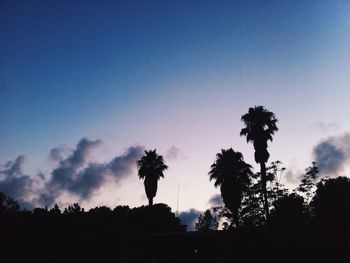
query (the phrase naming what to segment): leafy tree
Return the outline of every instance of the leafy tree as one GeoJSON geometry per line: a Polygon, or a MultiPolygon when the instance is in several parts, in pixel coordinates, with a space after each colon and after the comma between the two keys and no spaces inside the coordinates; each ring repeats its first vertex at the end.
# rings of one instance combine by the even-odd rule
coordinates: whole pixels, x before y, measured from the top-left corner
{"type": "Polygon", "coordinates": [[[20,206],[18,202],[12,198],[6,195],[5,193],[1,192],[0,193],[0,215],[9,214],[14,214],[19,212],[20,210],[20,206]]]}
{"type": "Polygon", "coordinates": [[[254,157],[256,162],[260,164],[260,168],[262,183],[262,187],[264,198],[264,206],[266,217],[269,218],[269,211],[268,196],[266,186],[267,179],[266,176],[266,168],[265,164],[269,158],[269,153],[267,150],[268,145],[267,144],[268,140],[272,141],[273,139],[272,135],[278,130],[277,125],[276,127],[277,120],[273,112],[269,111],[262,106],[256,106],[253,108],[249,108],[248,113],[244,114],[241,118],[245,126],[240,133],[241,136],[246,136],[247,142],[253,142],[255,153],[254,157]]]}
{"type": "Polygon", "coordinates": [[[77,203],[72,204],[74,205],[69,205],[69,206],[65,208],[63,213],[67,215],[67,214],[76,215],[84,213],[84,208],[81,208],[79,204],[77,203]]]}
{"type": "Polygon", "coordinates": [[[156,150],[145,151],[145,155],[141,159],[137,161],[138,173],[140,179],[144,179],[145,192],[149,201],[149,206],[153,206],[153,199],[156,195],[157,189],[157,184],[160,177],[164,177],[163,171],[167,169],[168,167],[165,162],[162,156],[157,154],[156,150]]]}
{"type": "Polygon", "coordinates": [[[341,225],[345,223],[349,224],[350,216],[350,178],[346,177],[338,177],[336,178],[330,178],[321,180],[317,185],[317,188],[314,196],[310,204],[311,205],[315,220],[320,223],[331,225],[341,225]]]}
{"type": "Polygon", "coordinates": [[[211,165],[211,169],[209,173],[210,180],[215,180],[214,185],[216,187],[220,186],[221,193],[225,206],[232,212],[235,222],[237,228],[239,225],[239,210],[243,196],[244,191],[246,191],[250,184],[250,176],[252,175],[251,166],[243,161],[243,156],[240,152],[236,152],[231,148],[227,150],[221,150],[221,153],[217,153],[215,162],[211,165]]]}
{"type": "Polygon", "coordinates": [[[199,216],[198,220],[195,224],[195,228],[197,231],[206,232],[212,230],[217,230],[218,228],[218,218],[213,214],[211,212],[208,208],[204,213],[199,216]]]}
{"type": "Polygon", "coordinates": [[[47,207],[43,208],[37,207],[35,208],[34,208],[32,212],[33,214],[33,215],[41,217],[41,216],[45,216],[48,215],[49,212],[48,211],[47,207]]]}
{"type": "Polygon", "coordinates": [[[267,172],[267,191],[269,203],[272,203],[280,198],[281,198],[288,194],[288,191],[281,182],[281,178],[286,168],[282,167],[281,166],[282,162],[278,160],[270,163],[272,164],[266,168],[267,172]]]}
{"type": "Polygon", "coordinates": [[[295,190],[297,191],[304,195],[306,199],[307,204],[308,203],[310,202],[315,190],[316,186],[316,180],[318,179],[318,175],[319,171],[317,165],[316,167],[316,162],[312,162],[312,166],[309,167],[305,169],[306,173],[304,174],[300,184],[298,188],[295,190]]]}
{"type": "Polygon", "coordinates": [[[123,216],[123,217],[127,215],[128,215],[128,214],[130,211],[130,207],[128,206],[119,206],[121,205],[117,206],[113,209],[113,214],[117,216],[123,216]]]}
{"type": "Polygon", "coordinates": [[[49,210],[50,213],[54,215],[60,215],[61,213],[61,211],[58,205],[56,204],[55,203],[54,207],[49,210]]]}
{"type": "Polygon", "coordinates": [[[155,204],[151,206],[143,206],[131,209],[125,221],[126,225],[126,228],[129,233],[159,233],[174,232],[179,231],[180,227],[180,219],[176,217],[174,213],[172,213],[171,209],[168,205],[160,203],[161,204],[155,204]]]}
{"type": "MultiPolygon", "coordinates": [[[[237,225],[235,223],[236,219],[234,219],[234,216],[232,212],[225,206],[216,206],[211,208],[213,216],[217,216],[216,217],[220,224],[223,230],[230,230],[234,228],[237,228],[237,225]]],[[[239,223],[240,221],[239,226],[241,226],[241,215],[240,213],[239,223]]]]}
{"type": "Polygon", "coordinates": [[[296,193],[291,194],[283,196],[273,202],[273,208],[271,214],[272,225],[277,226],[288,227],[292,227],[292,228],[304,225],[307,220],[307,211],[305,205],[304,198],[296,193]]]}
{"type": "Polygon", "coordinates": [[[240,210],[240,217],[243,225],[247,227],[256,227],[260,226],[265,222],[264,201],[262,193],[262,187],[261,181],[258,174],[253,174],[252,178],[255,182],[249,188],[245,193],[242,202],[242,206],[240,210]]]}
{"type": "Polygon", "coordinates": [[[105,206],[101,206],[99,207],[91,208],[88,212],[89,215],[94,216],[107,216],[112,215],[112,211],[109,207],[105,206]]]}
{"type": "MultiPolygon", "coordinates": [[[[240,210],[240,215],[242,223],[246,226],[253,227],[257,227],[265,223],[265,216],[264,203],[263,186],[261,177],[260,173],[256,173],[251,175],[251,184],[249,188],[245,191],[242,202],[242,206],[240,210]]],[[[281,167],[282,162],[276,161],[271,163],[271,165],[266,168],[267,174],[266,178],[267,182],[267,189],[266,189],[269,202],[269,209],[271,208],[271,204],[278,199],[286,195],[288,191],[284,186],[284,185],[280,183],[282,175],[286,168],[281,167]]]]}

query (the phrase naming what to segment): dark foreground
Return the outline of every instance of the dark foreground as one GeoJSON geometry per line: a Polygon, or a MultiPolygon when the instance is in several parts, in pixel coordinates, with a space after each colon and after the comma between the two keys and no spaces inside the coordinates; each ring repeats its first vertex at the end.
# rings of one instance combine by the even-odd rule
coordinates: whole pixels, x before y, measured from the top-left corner
{"type": "Polygon", "coordinates": [[[349,260],[350,246],[349,229],[332,229],[322,230],[298,229],[262,230],[218,231],[205,233],[191,232],[183,233],[122,235],[107,229],[93,232],[88,229],[76,231],[72,229],[55,229],[55,226],[36,229],[25,229],[20,227],[16,230],[3,228],[1,239],[1,262],[230,262],[259,261],[263,262],[270,261],[284,261],[288,259],[293,259],[302,262],[310,259],[314,263],[316,258],[329,259],[336,263],[345,255],[349,260]]]}

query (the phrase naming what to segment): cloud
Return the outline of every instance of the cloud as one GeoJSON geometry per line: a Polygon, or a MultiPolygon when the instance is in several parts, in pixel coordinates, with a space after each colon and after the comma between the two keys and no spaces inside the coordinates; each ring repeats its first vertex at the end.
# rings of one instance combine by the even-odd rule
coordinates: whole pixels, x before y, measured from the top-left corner
{"type": "Polygon", "coordinates": [[[23,173],[23,164],[25,160],[25,156],[21,155],[16,158],[16,161],[9,161],[1,168],[0,173],[0,192],[3,192],[8,195],[15,199],[20,203],[23,208],[30,209],[32,208],[28,201],[31,197],[33,193],[35,187],[35,183],[33,179],[29,176],[23,173]]]}
{"type": "Polygon", "coordinates": [[[305,172],[300,170],[295,167],[290,167],[284,172],[281,178],[280,183],[284,184],[288,184],[291,187],[295,187],[300,184],[302,178],[305,173],[305,172]]]}
{"type": "MultiPolygon", "coordinates": [[[[90,169],[86,168],[83,170],[81,170],[88,161],[90,155],[93,149],[101,144],[100,140],[93,141],[83,138],[79,142],[75,150],[66,159],[62,159],[59,163],[57,167],[51,173],[52,177],[46,184],[47,193],[43,193],[43,197],[40,197],[39,201],[46,201],[53,200],[64,190],[71,192],[75,192],[79,194],[84,198],[87,198],[89,196],[89,192],[84,184],[92,186],[94,181],[97,185],[99,180],[95,175],[99,176],[100,172],[98,173],[92,173],[90,169]]],[[[52,205],[52,203],[43,203],[46,205],[52,205]]],[[[52,151],[55,153],[58,151],[52,151]]]]}
{"type": "Polygon", "coordinates": [[[144,152],[144,146],[132,146],[124,150],[122,154],[114,157],[111,161],[102,163],[91,162],[91,156],[94,150],[102,144],[101,140],[90,140],[83,137],[78,143],[74,150],[69,150],[69,148],[62,146],[54,148],[50,151],[49,158],[54,161],[58,162],[52,171],[45,175],[41,172],[34,176],[30,176],[23,173],[22,168],[25,158],[23,155],[18,156],[15,161],[10,161],[0,167],[0,191],[1,191],[19,201],[23,207],[30,209],[34,206],[51,206],[62,198],[68,194],[76,197],[82,200],[88,200],[102,187],[108,183],[118,183],[133,173],[136,166],[136,161],[141,158],[144,152]]]}
{"type": "Polygon", "coordinates": [[[208,204],[210,204],[212,206],[219,206],[224,205],[223,202],[222,198],[220,194],[216,194],[214,195],[209,199],[208,204]]]}
{"type": "Polygon", "coordinates": [[[95,191],[97,191],[105,182],[107,178],[109,170],[102,164],[91,164],[86,167],[83,171],[74,176],[70,181],[68,186],[65,190],[78,196],[83,199],[89,199],[95,191]]]}
{"type": "Polygon", "coordinates": [[[182,224],[186,224],[187,226],[187,230],[192,231],[195,229],[195,224],[199,216],[202,212],[198,210],[191,208],[193,209],[189,209],[191,210],[181,212],[178,216],[180,219],[182,224]]]}
{"type": "Polygon", "coordinates": [[[316,162],[320,172],[320,174],[327,175],[339,175],[349,163],[350,159],[350,133],[345,133],[338,136],[331,136],[322,141],[316,145],[313,149],[313,157],[316,162]]]}
{"type": "Polygon", "coordinates": [[[127,149],[123,155],[115,157],[108,165],[108,167],[111,171],[114,177],[118,179],[118,180],[128,175],[132,172],[134,167],[137,160],[141,158],[144,152],[144,147],[142,146],[132,146],[127,149]]]}
{"type": "Polygon", "coordinates": [[[72,150],[65,146],[59,146],[50,150],[49,155],[49,159],[53,161],[61,161],[63,159],[72,152],[72,150]]]}
{"type": "Polygon", "coordinates": [[[317,123],[316,122],[316,127],[320,129],[318,130],[325,131],[335,131],[339,129],[339,125],[334,122],[324,123],[326,122],[321,121],[317,123]]]}
{"type": "Polygon", "coordinates": [[[78,169],[84,165],[87,162],[90,155],[93,149],[94,149],[102,144],[101,140],[99,140],[91,141],[86,138],[82,138],[79,142],[75,151],[67,158],[61,161],[60,166],[64,168],[67,168],[78,169]]]}
{"type": "Polygon", "coordinates": [[[21,155],[17,157],[15,161],[10,161],[5,164],[5,169],[1,171],[7,176],[10,177],[15,176],[22,173],[22,167],[25,160],[25,156],[23,155],[21,155]]]}
{"type": "MultiPolygon", "coordinates": [[[[350,164],[350,133],[346,133],[336,136],[331,136],[321,140],[318,144],[313,147],[312,153],[312,157],[316,164],[320,172],[319,175],[321,178],[325,176],[336,176],[340,175],[345,169],[348,164],[350,164]]],[[[284,173],[282,178],[283,182],[281,183],[286,183],[289,185],[296,186],[300,184],[302,178],[305,173],[305,170],[301,170],[296,167],[291,167],[284,173]]]]}
{"type": "Polygon", "coordinates": [[[180,149],[175,146],[171,146],[166,152],[165,154],[165,158],[169,160],[175,160],[184,159],[185,157],[182,153],[180,149]]]}
{"type": "Polygon", "coordinates": [[[53,170],[51,179],[46,183],[45,188],[46,191],[41,194],[39,201],[41,204],[51,206],[55,202],[57,198],[65,192],[78,197],[81,199],[90,199],[92,195],[96,192],[105,184],[111,180],[118,182],[131,174],[135,166],[136,162],[142,155],[144,150],[144,146],[133,146],[128,148],[122,155],[114,157],[109,163],[90,163],[89,158],[92,150],[101,145],[101,140],[91,141],[84,138],[78,144],[75,150],[67,158],[60,161],[57,167],[53,170]]]}

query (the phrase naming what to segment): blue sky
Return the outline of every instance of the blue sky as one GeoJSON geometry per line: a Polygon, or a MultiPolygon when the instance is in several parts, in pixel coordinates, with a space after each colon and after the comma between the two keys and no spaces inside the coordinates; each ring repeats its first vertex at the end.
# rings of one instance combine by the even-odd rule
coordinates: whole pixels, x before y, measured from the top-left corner
{"type": "MultiPolygon", "coordinates": [[[[128,147],[138,145],[148,148],[157,148],[164,156],[173,145],[178,151],[178,157],[168,159],[169,170],[164,180],[160,182],[156,202],[166,202],[175,209],[177,185],[181,187],[181,209],[204,209],[212,195],[218,192],[208,180],[207,174],[216,154],[222,148],[232,147],[242,152],[248,162],[254,163],[252,146],[238,135],[242,125],[239,118],[253,105],[263,105],[277,115],[280,129],[270,147],[271,161],[280,159],[289,170],[289,175],[296,177],[314,160],[313,149],[319,142],[333,136],[341,140],[350,130],[349,112],[350,56],[350,4],[343,1],[171,1],[2,1],[0,5],[0,141],[0,163],[4,164],[22,154],[26,156],[23,170],[32,176],[41,171],[49,178],[56,164],[50,163],[48,156],[50,149],[60,145],[74,150],[81,138],[100,139],[103,143],[91,156],[91,161],[108,162],[114,157],[123,154],[128,147]]],[[[145,203],[143,186],[135,172],[121,183],[105,185],[90,200],[82,200],[87,207],[99,204],[115,205],[119,203],[138,205],[145,203]]],[[[70,198],[62,196],[62,203],[70,198]]]]}

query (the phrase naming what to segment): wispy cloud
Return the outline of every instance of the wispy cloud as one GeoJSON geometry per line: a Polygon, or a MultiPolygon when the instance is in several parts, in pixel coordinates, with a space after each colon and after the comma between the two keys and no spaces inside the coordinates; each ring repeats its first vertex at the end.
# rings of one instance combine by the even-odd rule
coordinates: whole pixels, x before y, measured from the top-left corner
{"type": "Polygon", "coordinates": [[[172,146],[167,150],[165,154],[165,158],[169,160],[181,160],[185,158],[185,157],[181,150],[175,146],[174,145],[172,146]]]}
{"type": "Polygon", "coordinates": [[[339,130],[339,125],[337,123],[333,122],[326,122],[320,121],[315,124],[318,129],[322,131],[335,131],[339,130]]]}
{"type": "Polygon", "coordinates": [[[298,186],[300,184],[303,174],[305,173],[304,170],[301,170],[295,167],[290,167],[284,172],[281,178],[281,183],[293,188],[298,186]]]}

